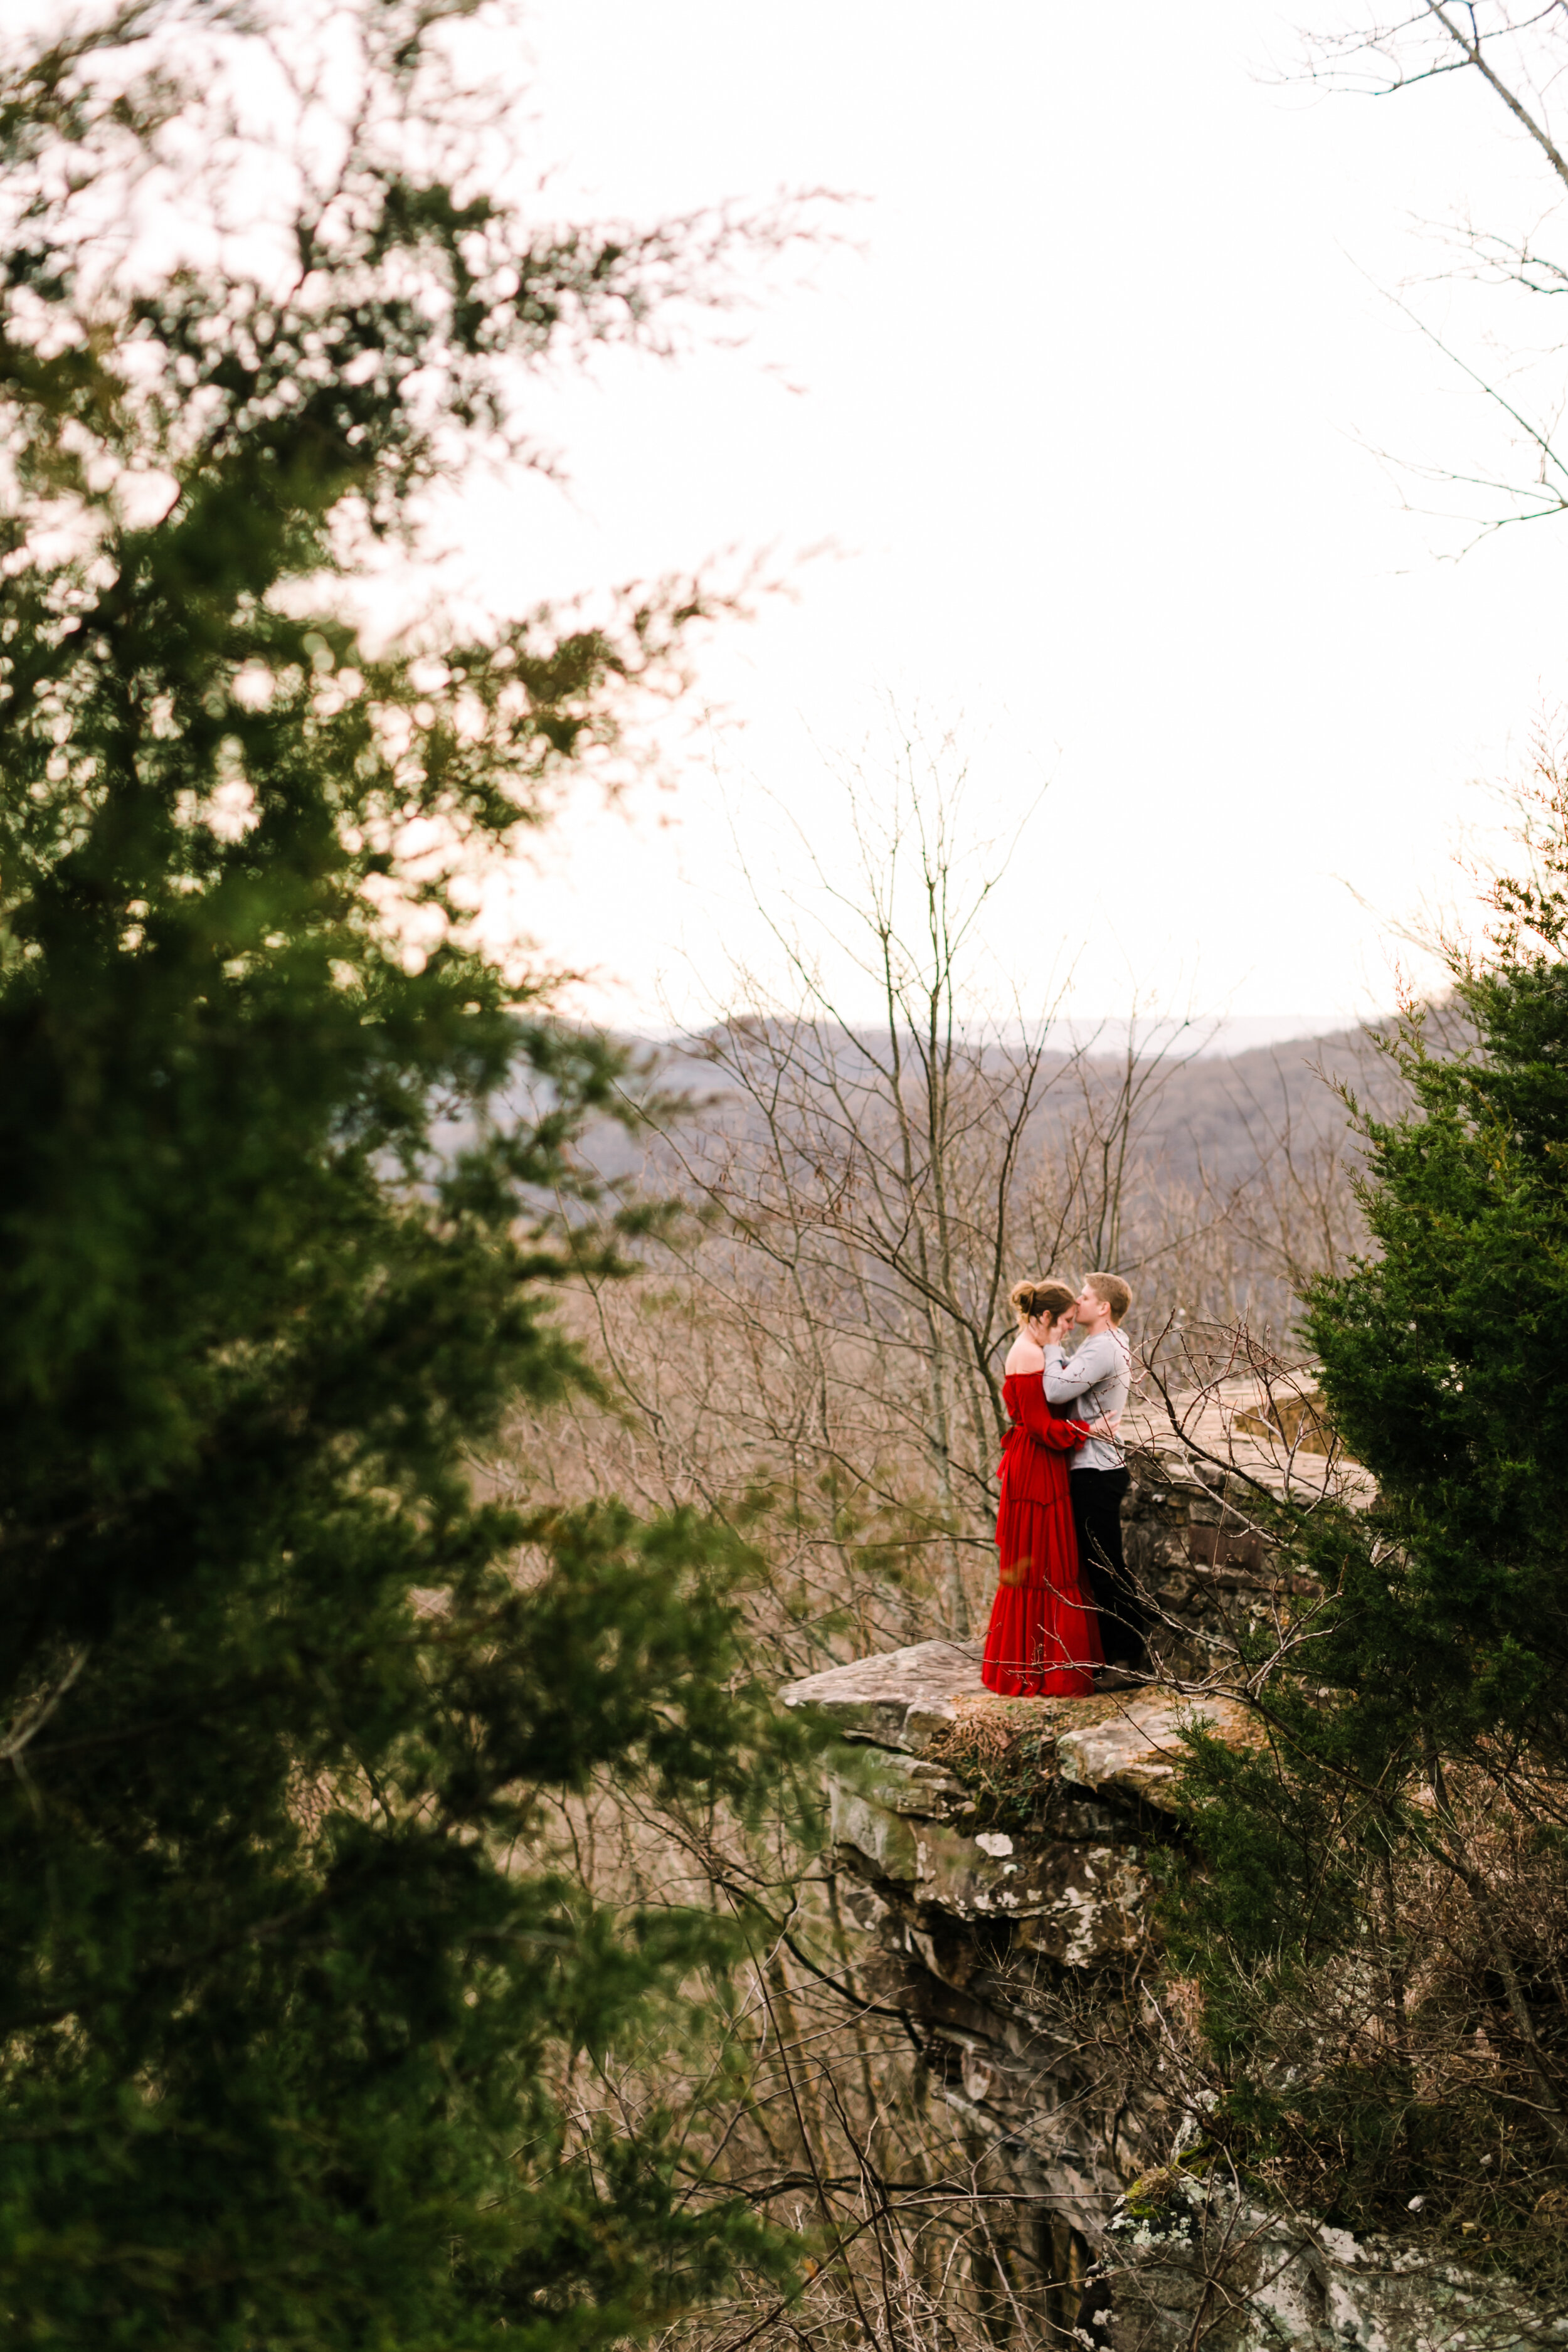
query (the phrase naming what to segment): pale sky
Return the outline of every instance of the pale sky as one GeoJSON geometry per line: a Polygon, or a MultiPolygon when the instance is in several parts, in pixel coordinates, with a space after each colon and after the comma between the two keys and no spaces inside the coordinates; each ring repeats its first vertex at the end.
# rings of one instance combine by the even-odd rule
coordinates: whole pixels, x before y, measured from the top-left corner
{"type": "MultiPolygon", "coordinates": [[[[1072,9],[1047,0],[794,0],[788,8],[721,0],[535,0],[539,151],[559,167],[550,201],[637,215],[816,184],[860,194],[853,251],[822,257],[756,320],[749,343],[664,367],[618,360],[550,403],[574,488],[489,491],[465,516],[465,555],[509,600],[685,567],[729,549],[837,549],[795,571],[793,599],[722,635],[702,661],[701,692],[722,709],[701,764],[613,817],[582,810],[522,904],[540,940],[596,973],[595,1003],[619,1018],[652,1022],[723,995],[725,956],[763,957],[764,931],[736,876],[731,820],[782,903],[794,875],[778,801],[836,866],[842,797],[826,760],[877,737],[887,695],[958,730],[976,754],[984,821],[1005,834],[1049,780],[997,909],[990,943],[1026,994],[1064,940],[1079,1012],[1119,1012],[1131,991],[1206,1012],[1331,1021],[1388,1001],[1386,921],[1450,890],[1455,839],[1491,815],[1474,782],[1518,767],[1534,719],[1568,688],[1563,621],[1568,523],[1521,525],[1452,562],[1462,535],[1408,515],[1374,448],[1468,467],[1496,439],[1473,395],[1381,291],[1442,266],[1415,224],[1470,205],[1479,219],[1540,213],[1551,192],[1528,154],[1459,80],[1376,101],[1270,84],[1268,67],[1295,56],[1289,22],[1266,4],[1072,9]]],[[[1411,298],[1475,353],[1480,330],[1459,296],[1436,281],[1411,298]]]]}
{"type": "Polygon", "coordinates": [[[458,575],[505,606],[764,552],[792,589],[707,646],[695,698],[664,730],[668,789],[637,788],[612,813],[585,799],[517,883],[513,910],[546,950],[593,975],[582,1002],[609,1019],[654,1029],[722,1003],[731,961],[768,964],[771,922],[810,929],[847,872],[843,763],[879,766],[893,707],[954,733],[972,759],[966,821],[976,838],[1009,839],[1037,801],[985,923],[986,987],[1035,1007],[1062,987],[1079,1017],[1144,1005],[1300,1029],[1385,1005],[1392,992],[1390,923],[1453,893],[1455,844],[1496,818],[1477,782],[1519,770],[1539,716],[1568,700],[1563,594],[1568,520],[1512,527],[1454,561],[1467,533],[1409,514],[1378,450],[1469,471],[1500,448],[1488,409],[1382,289],[1396,290],[1483,365],[1487,331],[1548,341],[1556,317],[1504,317],[1451,281],[1421,223],[1463,212],[1506,227],[1540,219],[1552,188],[1500,110],[1460,78],[1384,100],[1327,94],[1270,74],[1297,58],[1292,21],[1267,0],[1070,9],[1057,0],[531,0],[533,144],[552,215],[637,218],[818,186],[863,199],[839,221],[853,243],[774,270],[761,308],[675,365],[618,354],[545,389],[536,420],[566,457],[568,493],[531,477],[476,489],[455,518],[458,575]]]}

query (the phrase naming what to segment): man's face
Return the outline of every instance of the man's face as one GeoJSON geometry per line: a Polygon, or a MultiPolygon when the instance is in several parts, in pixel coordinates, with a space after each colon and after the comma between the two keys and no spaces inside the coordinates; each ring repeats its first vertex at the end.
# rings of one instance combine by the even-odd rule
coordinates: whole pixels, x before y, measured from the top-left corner
{"type": "Polygon", "coordinates": [[[1105,1327],[1110,1320],[1110,1308],[1087,1283],[1075,1302],[1074,1318],[1078,1328],[1091,1334],[1105,1327]]]}

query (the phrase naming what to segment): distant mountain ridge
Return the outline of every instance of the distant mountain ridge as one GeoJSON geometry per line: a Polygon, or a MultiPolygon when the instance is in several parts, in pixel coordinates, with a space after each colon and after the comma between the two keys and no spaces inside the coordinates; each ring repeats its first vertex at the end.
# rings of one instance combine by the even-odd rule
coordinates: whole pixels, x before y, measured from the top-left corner
{"type": "MultiPolygon", "coordinates": [[[[1231,1055],[1211,1054],[1173,1037],[1163,1054],[1165,1067],[1152,1089],[1137,1131],[1140,1157],[1159,1159],[1175,1180],[1194,1185],[1204,1176],[1227,1187],[1245,1179],[1262,1153],[1287,1133],[1305,1144],[1325,1142],[1347,1129],[1347,1113],[1335,1085],[1347,1085],[1361,1100],[1386,1111],[1396,1091],[1388,1066],[1363,1028],[1252,1045],[1231,1055]]],[[[647,1048],[662,1087],[691,1099],[693,1118],[706,1118],[740,1097],[731,1076],[703,1054],[700,1041],[647,1048]]],[[[1125,1047],[1120,1053],[1047,1054],[1042,1066],[1041,1122],[1068,1113],[1061,1087],[1078,1057],[1078,1076],[1069,1078],[1069,1095],[1082,1083],[1107,1091],[1121,1084],[1126,1066],[1125,1047]]],[[[845,1030],[838,1066],[851,1081],[867,1047],[858,1035],[845,1030]]],[[[627,1159],[636,1161],[637,1145],[630,1141],[627,1159]]]]}

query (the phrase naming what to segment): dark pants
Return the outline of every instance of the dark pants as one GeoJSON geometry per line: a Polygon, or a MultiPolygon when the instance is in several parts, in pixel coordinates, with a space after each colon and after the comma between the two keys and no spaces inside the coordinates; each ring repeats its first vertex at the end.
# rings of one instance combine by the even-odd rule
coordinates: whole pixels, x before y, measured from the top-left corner
{"type": "Polygon", "coordinates": [[[1068,1481],[1086,1597],[1098,1612],[1100,1639],[1107,1664],[1133,1667],[1143,1663],[1145,1616],[1124,1560],[1121,1520],[1121,1502],[1131,1482],[1125,1467],[1112,1470],[1074,1469],[1068,1481]]]}

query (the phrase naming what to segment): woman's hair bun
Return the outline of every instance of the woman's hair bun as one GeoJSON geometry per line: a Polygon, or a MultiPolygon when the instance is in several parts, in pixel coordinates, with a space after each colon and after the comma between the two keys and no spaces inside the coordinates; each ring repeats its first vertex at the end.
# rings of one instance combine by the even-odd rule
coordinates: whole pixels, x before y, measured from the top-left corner
{"type": "Polygon", "coordinates": [[[1023,1282],[1014,1286],[1009,1295],[1010,1302],[1020,1327],[1035,1317],[1054,1320],[1073,1304],[1076,1294],[1068,1285],[1057,1280],[1023,1282]]]}

